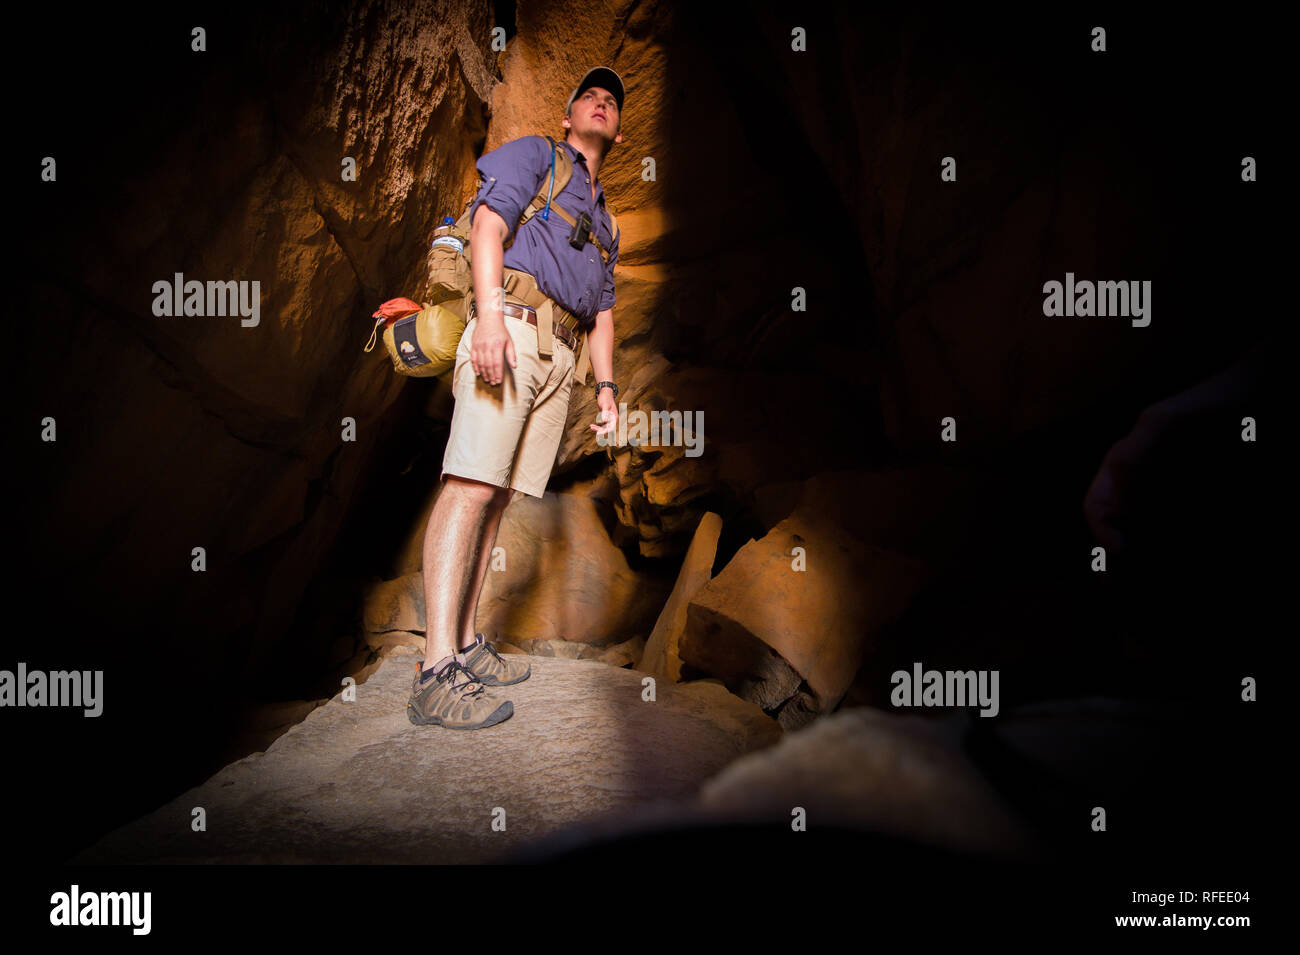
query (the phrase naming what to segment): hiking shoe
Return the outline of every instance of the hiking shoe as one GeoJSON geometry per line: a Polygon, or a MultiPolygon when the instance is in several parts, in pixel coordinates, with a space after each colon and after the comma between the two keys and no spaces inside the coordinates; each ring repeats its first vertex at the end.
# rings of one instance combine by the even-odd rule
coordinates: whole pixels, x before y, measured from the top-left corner
{"type": "Polygon", "coordinates": [[[454,657],[426,681],[422,683],[422,661],[416,663],[416,671],[407,710],[410,721],[418,725],[437,725],[454,729],[477,729],[500,723],[513,715],[513,703],[486,693],[483,685],[468,668],[460,663],[454,657]]]}
{"type": "Polygon", "coordinates": [[[520,654],[511,654],[505,657],[498,653],[493,644],[485,639],[484,634],[478,633],[475,637],[475,642],[462,651],[466,659],[466,666],[473,672],[476,679],[487,686],[502,686],[516,684],[528,678],[532,668],[526,659],[517,659],[526,655],[520,654]]]}

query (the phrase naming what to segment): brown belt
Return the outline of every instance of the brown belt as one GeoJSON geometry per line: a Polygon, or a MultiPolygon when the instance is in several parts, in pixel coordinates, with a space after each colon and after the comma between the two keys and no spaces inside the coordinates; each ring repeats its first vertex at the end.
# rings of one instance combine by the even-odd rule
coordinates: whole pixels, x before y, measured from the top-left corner
{"type": "MultiPolygon", "coordinates": [[[[507,302],[503,305],[503,313],[508,316],[525,321],[533,326],[537,326],[537,319],[535,311],[532,307],[526,305],[507,302]]],[[[578,342],[576,334],[568,328],[557,321],[552,324],[554,336],[576,353],[578,342]]],[[[467,320],[474,318],[477,312],[475,300],[471,299],[467,320]]]]}

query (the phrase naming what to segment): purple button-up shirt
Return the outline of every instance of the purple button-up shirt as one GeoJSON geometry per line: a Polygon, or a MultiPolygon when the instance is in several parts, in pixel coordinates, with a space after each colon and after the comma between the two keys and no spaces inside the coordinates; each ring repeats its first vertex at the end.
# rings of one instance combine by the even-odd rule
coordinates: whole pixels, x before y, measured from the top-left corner
{"type": "Polygon", "coordinates": [[[612,308],[616,300],[613,275],[619,248],[614,244],[603,189],[597,181],[593,200],[589,172],[584,155],[561,139],[556,148],[568,151],[574,170],[564,190],[557,189],[551,199],[575,219],[585,210],[590,216],[597,236],[611,255],[606,266],[596,246],[589,242],[579,251],[567,241],[572,227],[553,210],[548,220],[542,219],[544,209],[517,230],[518,221],[532,198],[550,182],[551,146],[544,136],[525,136],[506,143],[482,156],[475,165],[484,179],[470,209],[470,223],[479,206],[485,204],[504,219],[515,241],[504,251],[503,266],[532,274],[543,293],[580,318],[584,331],[592,328],[597,312],[612,308]]]}

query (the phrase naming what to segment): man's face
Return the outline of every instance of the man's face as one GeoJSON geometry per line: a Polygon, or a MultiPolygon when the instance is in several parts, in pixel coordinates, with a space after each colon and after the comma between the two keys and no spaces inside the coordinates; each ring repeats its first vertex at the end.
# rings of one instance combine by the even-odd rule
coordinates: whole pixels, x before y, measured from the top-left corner
{"type": "Polygon", "coordinates": [[[580,135],[596,135],[613,142],[618,135],[620,126],[620,112],[613,94],[603,88],[594,86],[582,92],[573,102],[570,111],[570,118],[573,130],[580,135]]]}

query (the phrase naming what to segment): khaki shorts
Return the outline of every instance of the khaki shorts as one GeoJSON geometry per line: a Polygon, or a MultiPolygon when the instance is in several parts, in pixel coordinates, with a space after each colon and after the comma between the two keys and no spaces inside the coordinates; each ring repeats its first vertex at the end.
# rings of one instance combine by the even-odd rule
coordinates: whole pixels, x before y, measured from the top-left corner
{"type": "Polygon", "coordinates": [[[568,415],[576,358],[570,347],[555,338],[551,361],[540,358],[537,346],[538,328],[508,314],[503,321],[512,339],[518,366],[512,369],[504,360],[502,383],[493,387],[476,375],[470,359],[470,348],[478,317],[470,318],[460,339],[453,374],[454,409],[442,473],[475,480],[542,498],[554,465],[568,415]]]}

